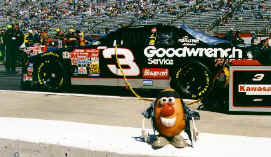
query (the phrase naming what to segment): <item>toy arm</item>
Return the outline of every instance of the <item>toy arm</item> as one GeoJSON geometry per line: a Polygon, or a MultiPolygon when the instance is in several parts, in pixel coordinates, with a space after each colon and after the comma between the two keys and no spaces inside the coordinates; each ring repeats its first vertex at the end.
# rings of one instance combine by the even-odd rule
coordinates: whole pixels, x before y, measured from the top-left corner
{"type": "Polygon", "coordinates": [[[198,140],[198,137],[199,133],[195,125],[194,119],[195,120],[200,120],[200,117],[199,112],[191,110],[189,107],[184,104],[183,107],[184,105],[184,110],[186,114],[186,125],[185,132],[186,132],[188,136],[190,141],[191,141],[191,145],[193,148],[193,143],[198,140]],[[190,126],[190,120],[192,120],[192,128],[190,126]],[[191,130],[191,128],[192,129],[192,133],[191,130]]]}
{"type": "Polygon", "coordinates": [[[187,114],[187,118],[189,118],[189,120],[192,120],[192,117],[194,117],[194,120],[200,120],[200,116],[199,112],[191,110],[189,107],[184,104],[183,106],[184,106],[185,113],[187,114]]]}
{"type": "Polygon", "coordinates": [[[143,112],[142,113],[143,116],[148,119],[152,118],[154,115],[153,111],[154,113],[154,103],[156,102],[152,102],[151,106],[149,107],[143,112]]]}

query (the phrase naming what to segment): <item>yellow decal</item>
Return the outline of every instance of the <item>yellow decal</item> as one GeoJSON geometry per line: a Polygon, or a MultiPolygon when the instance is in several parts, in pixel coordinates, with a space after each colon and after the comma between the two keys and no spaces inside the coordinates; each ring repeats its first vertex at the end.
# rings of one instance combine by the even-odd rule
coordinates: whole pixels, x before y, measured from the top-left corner
{"type": "Polygon", "coordinates": [[[100,72],[99,68],[99,64],[90,64],[89,67],[89,74],[99,74],[100,72]]]}
{"type": "Polygon", "coordinates": [[[41,86],[42,82],[42,81],[40,77],[41,69],[44,65],[44,63],[41,63],[38,69],[38,81],[41,86]]]}
{"type": "Polygon", "coordinates": [[[180,68],[177,72],[176,74],[176,78],[179,78],[180,72],[181,74],[182,69],[180,68]]]}
{"type": "Polygon", "coordinates": [[[41,57],[48,56],[54,56],[58,58],[60,56],[58,54],[54,53],[51,51],[47,53],[43,53],[41,56],[41,57]]]}

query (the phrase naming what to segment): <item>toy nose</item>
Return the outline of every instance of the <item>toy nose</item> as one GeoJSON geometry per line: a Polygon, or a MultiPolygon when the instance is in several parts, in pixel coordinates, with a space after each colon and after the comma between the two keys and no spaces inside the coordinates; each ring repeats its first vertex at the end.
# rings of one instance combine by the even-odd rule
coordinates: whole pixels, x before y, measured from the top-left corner
{"type": "Polygon", "coordinates": [[[165,105],[164,103],[160,112],[160,115],[163,117],[167,117],[173,115],[175,112],[175,110],[172,104],[170,103],[166,103],[165,105]]]}

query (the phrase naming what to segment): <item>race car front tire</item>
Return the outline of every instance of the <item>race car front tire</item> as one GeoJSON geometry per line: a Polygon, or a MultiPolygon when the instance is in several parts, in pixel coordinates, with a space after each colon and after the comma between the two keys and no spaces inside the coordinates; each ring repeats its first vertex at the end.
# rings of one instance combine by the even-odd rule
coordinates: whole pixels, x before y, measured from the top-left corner
{"type": "Polygon", "coordinates": [[[35,67],[34,79],[36,80],[39,89],[40,89],[48,91],[59,91],[64,89],[68,87],[70,82],[69,80],[70,80],[67,70],[66,71],[61,61],[57,59],[47,58],[40,61],[35,67]]]}

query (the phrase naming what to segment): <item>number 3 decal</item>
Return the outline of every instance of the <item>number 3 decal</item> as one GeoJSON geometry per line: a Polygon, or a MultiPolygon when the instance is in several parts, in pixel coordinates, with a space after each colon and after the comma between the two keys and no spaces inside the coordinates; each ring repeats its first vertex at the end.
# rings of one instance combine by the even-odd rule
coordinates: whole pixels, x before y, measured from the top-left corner
{"type": "Polygon", "coordinates": [[[257,75],[256,73],[252,79],[254,81],[260,81],[264,78],[264,74],[262,73],[258,73],[257,75]]]}
{"type": "MultiPolygon", "coordinates": [[[[120,65],[121,66],[125,65],[129,67],[127,68],[123,68],[123,73],[127,76],[137,76],[140,74],[140,70],[138,66],[134,61],[134,57],[132,52],[128,49],[121,48],[117,48],[117,54],[120,55],[124,56],[124,58],[118,58],[120,65]]],[[[117,65],[113,64],[108,64],[107,66],[112,73],[118,76],[122,76],[122,74],[120,70],[117,65]]],[[[115,48],[108,48],[103,51],[103,57],[105,58],[109,58],[109,59],[115,56],[115,48]]]]}

